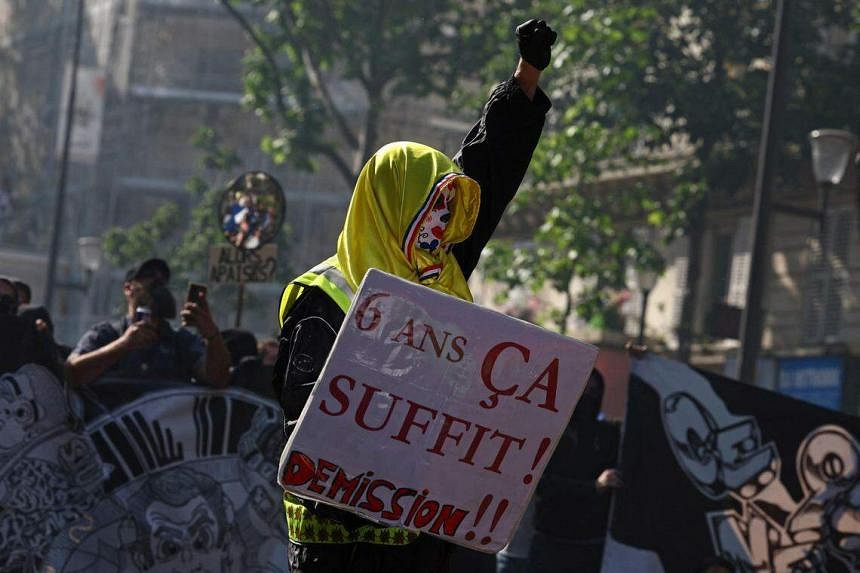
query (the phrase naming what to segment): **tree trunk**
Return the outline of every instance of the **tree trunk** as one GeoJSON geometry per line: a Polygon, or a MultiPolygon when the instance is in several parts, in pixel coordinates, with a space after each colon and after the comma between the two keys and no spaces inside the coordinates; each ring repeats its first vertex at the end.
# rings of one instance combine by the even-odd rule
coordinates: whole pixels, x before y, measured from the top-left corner
{"type": "Polygon", "coordinates": [[[354,164],[356,173],[359,173],[364,164],[377,149],[378,132],[379,112],[383,105],[381,95],[372,91],[368,91],[368,109],[365,118],[365,124],[361,134],[361,144],[357,151],[354,164]]]}

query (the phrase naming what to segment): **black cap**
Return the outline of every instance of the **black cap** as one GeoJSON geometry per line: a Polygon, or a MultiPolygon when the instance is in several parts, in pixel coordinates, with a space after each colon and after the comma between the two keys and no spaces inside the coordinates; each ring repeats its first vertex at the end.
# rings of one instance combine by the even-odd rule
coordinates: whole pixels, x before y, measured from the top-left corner
{"type": "Polygon", "coordinates": [[[168,283],[171,274],[169,266],[163,259],[157,258],[152,258],[145,261],[139,265],[128,270],[125,277],[126,282],[142,279],[151,278],[162,278],[157,282],[168,283]]]}

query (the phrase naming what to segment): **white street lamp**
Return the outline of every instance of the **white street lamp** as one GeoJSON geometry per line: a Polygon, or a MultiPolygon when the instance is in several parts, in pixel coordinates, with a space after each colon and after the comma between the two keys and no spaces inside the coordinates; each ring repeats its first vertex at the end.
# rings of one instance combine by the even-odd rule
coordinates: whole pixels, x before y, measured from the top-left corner
{"type": "Polygon", "coordinates": [[[821,185],[837,185],[841,182],[849,162],[859,141],[856,136],[850,132],[844,130],[826,129],[812,130],[809,135],[812,151],[813,172],[817,183],[821,185]]]}
{"type": "Polygon", "coordinates": [[[81,265],[87,273],[91,273],[95,272],[100,268],[102,257],[102,239],[99,237],[80,237],[78,240],[78,252],[81,265]]]}

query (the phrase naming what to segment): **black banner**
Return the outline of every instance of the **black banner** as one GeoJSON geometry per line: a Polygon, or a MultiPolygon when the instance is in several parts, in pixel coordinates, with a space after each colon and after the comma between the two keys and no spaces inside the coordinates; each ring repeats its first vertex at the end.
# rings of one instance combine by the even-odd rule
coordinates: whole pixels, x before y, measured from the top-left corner
{"type": "Polygon", "coordinates": [[[602,572],[643,571],[694,572],[720,561],[740,572],[780,572],[785,571],[846,572],[860,569],[860,420],[716,375],[700,373],[682,364],[651,356],[635,364],[630,385],[621,456],[621,469],[625,485],[616,495],[602,572]]]}
{"type": "Polygon", "coordinates": [[[31,364],[0,380],[0,571],[36,572],[217,571],[286,571],[286,527],[280,489],[275,483],[277,463],[284,441],[280,408],[274,401],[237,387],[219,391],[187,383],[163,380],[103,381],[86,386],[80,393],[72,393],[45,369],[31,364]]]}

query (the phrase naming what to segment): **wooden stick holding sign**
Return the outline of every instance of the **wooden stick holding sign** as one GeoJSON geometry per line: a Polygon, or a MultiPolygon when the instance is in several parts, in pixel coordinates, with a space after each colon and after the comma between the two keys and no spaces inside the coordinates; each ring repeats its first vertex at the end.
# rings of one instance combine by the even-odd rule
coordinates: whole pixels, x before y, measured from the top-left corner
{"type": "Polygon", "coordinates": [[[597,348],[372,269],[366,276],[352,304],[319,381],[309,399],[281,459],[279,481],[287,491],[353,512],[376,522],[434,535],[486,552],[499,551],[512,536],[540,476],[578,400],[597,355],[597,348]]]}

